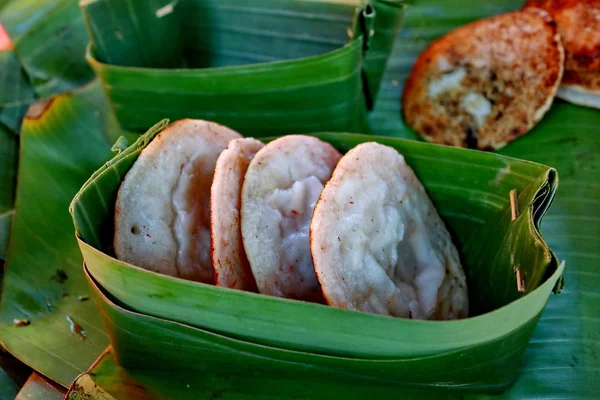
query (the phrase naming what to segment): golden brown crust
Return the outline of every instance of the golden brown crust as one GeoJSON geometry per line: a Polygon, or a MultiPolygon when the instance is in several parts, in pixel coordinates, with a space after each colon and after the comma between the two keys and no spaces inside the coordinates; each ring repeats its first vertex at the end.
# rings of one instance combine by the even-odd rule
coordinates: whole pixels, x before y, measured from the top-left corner
{"type": "Polygon", "coordinates": [[[562,84],[568,86],[579,86],[583,91],[600,92],[600,0],[530,0],[525,3],[525,8],[534,7],[548,11],[556,22],[565,51],[565,72],[563,76],[562,84]]]}
{"type": "Polygon", "coordinates": [[[418,58],[406,82],[402,102],[403,111],[406,122],[426,139],[440,144],[485,149],[497,149],[527,132],[541,118],[552,102],[561,79],[564,54],[556,26],[546,12],[535,8],[500,15],[477,21],[459,28],[432,43],[418,58]]]}

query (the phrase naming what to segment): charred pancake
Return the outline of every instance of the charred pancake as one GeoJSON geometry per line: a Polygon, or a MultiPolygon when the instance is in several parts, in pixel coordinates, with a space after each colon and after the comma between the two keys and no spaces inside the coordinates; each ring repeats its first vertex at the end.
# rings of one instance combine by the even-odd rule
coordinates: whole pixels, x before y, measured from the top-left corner
{"type": "Polygon", "coordinates": [[[332,146],[313,137],[292,135],[270,142],[255,155],[247,171],[242,190],[242,233],[244,247],[260,293],[276,296],[309,301],[322,302],[323,298],[314,271],[309,248],[309,227],[314,205],[323,187],[341,156],[332,146]]]}
{"type": "Polygon", "coordinates": [[[542,117],[552,103],[562,76],[564,54],[556,26],[547,13],[538,9],[528,9],[480,20],[458,28],[432,43],[418,58],[406,82],[402,103],[404,117],[407,123],[427,140],[442,144],[483,149],[497,149],[529,131],[542,117]]]}
{"type": "Polygon", "coordinates": [[[119,259],[149,270],[186,279],[209,283],[213,283],[213,270],[210,255],[210,216],[209,212],[210,190],[217,158],[229,141],[241,137],[238,133],[217,124],[205,121],[186,119],[170,124],[143,150],[121,184],[116,201],[114,248],[119,259]]]}
{"type": "Polygon", "coordinates": [[[573,103],[592,107],[600,108],[600,0],[529,0],[524,7],[536,7],[548,11],[557,24],[565,52],[565,62],[563,78],[557,96],[573,103]]]}
{"type": "Polygon", "coordinates": [[[325,187],[315,208],[310,228],[310,244],[316,273],[328,304],[342,308],[398,317],[421,319],[453,319],[467,317],[468,305],[466,281],[457,251],[448,232],[421,184],[402,156],[395,149],[375,143],[364,143],[351,150],[339,162],[330,180],[325,187]]]}
{"type": "Polygon", "coordinates": [[[256,283],[251,271],[246,254],[243,247],[241,233],[240,214],[242,185],[250,162],[256,153],[264,146],[260,141],[250,138],[232,140],[218,158],[211,190],[211,253],[214,270],[216,285],[231,288],[257,292],[256,283]]]}

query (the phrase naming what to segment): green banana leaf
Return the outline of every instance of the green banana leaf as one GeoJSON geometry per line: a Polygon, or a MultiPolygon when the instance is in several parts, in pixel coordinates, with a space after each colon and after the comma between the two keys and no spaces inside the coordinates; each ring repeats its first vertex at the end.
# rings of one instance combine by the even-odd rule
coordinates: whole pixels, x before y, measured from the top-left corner
{"type": "Polygon", "coordinates": [[[8,351],[27,364],[65,386],[90,365],[107,345],[107,337],[92,301],[80,301],[80,296],[89,297],[89,289],[81,272],[81,256],[73,237],[73,231],[67,210],[70,199],[89,175],[111,156],[110,146],[121,133],[112,114],[99,112],[108,107],[98,85],[86,87],[75,93],[68,93],[37,105],[23,123],[16,198],[16,212],[7,259],[0,305],[0,339],[8,351]],[[70,323],[67,316],[85,330],[85,340],[70,331],[70,323]],[[28,326],[13,326],[14,319],[30,321],[28,326]]]}
{"type": "MultiPolygon", "coordinates": [[[[513,399],[546,398],[596,398],[600,388],[600,381],[596,378],[598,367],[597,356],[599,348],[597,322],[600,315],[596,300],[598,294],[597,261],[599,256],[600,218],[596,201],[600,196],[596,175],[599,165],[596,155],[600,150],[598,138],[599,112],[577,107],[557,101],[544,119],[533,132],[502,150],[504,154],[533,160],[557,167],[561,175],[561,189],[542,227],[544,236],[560,258],[567,260],[566,289],[561,296],[552,296],[540,320],[525,355],[517,383],[504,397],[513,399]]],[[[377,134],[413,138],[418,138],[401,120],[399,102],[403,81],[415,57],[431,40],[452,28],[480,17],[518,8],[522,2],[518,0],[493,0],[482,3],[471,0],[418,0],[409,2],[405,22],[396,42],[374,111],[370,115],[371,130],[377,134]]],[[[128,370],[113,365],[114,369],[94,370],[102,386],[122,390],[135,388],[135,382],[119,380],[125,376],[135,376],[151,393],[158,386],[173,393],[172,398],[199,398],[204,392],[189,392],[172,377],[170,381],[148,371],[128,370]]],[[[45,339],[36,341],[41,354],[50,352],[67,360],[82,351],[77,342],[68,348],[57,346],[66,338],[60,329],[48,331],[39,328],[36,333],[45,339]]],[[[20,263],[20,270],[28,275],[45,274],[60,268],[61,262],[48,247],[44,248],[34,241],[30,247],[16,249],[17,254],[26,254],[31,250],[47,261],[43,265],[20,263]]],[[[50,139],[45,144],[56,157],[68,159],[73,154],[87,149],[55,140],[70,129],[45,123],[41,135],[50,139]]],[[[215,387],[214,395],[233,393],[236,388],[234,381],[226,376],[218,375],[206,381],[215,387]]],[[[46,375],[59,376],[72,367],[63,362],[31,363],[46,375]]],[[[63,123],[67,126],[94,127],[95,119],[88,113],[70,114],[63,123]]],[[[27,282],[12,278],[4,290],[16,292],[27,286],[27,282]]],[[[76,174],[65,173],[60,177],[68,187],[80,185],[76,174]]],[[[45,1],[38,4],[38,13],[30,13],[37,18],[53,3],[45,1]]],[[[440,394],[419,391],[415,398],[439,398],[440,394]]],[[[109,115],[110,111],[100,102],[93,106],[98,113],[109,115]]],[[[56,318],[56,326],[64,324],[64,315],[48,313],[48,318],[56,318]]],[[[11,351],[30,362],[37,359],[29,351],[27,359],[14,346],[11,351]]],[[[79,92],[63,102],[79,103],[83,101],[79,92]]],[[[34,162],[43,171],[49,157],[41,157],[34,162]]],[[[36,289],[41,299],[47,289],[41,282],[36,289]]],[[[101,130],[90,129],[90,138],[102,137],[101,130]]],[[[58,200],[65,215],[67,201],[60,195],[58,200]]],[[[5,6],[0,13],[0,21],[6,25],[5,6]]],[[[45,211],[46,205],[39,202],[32,209],[45,211]]],[[[2,321],[12,321],[1,310],[2,321]]],[[[102,153],[106,148],[99,146],[95,150],[102,153]]],[[[450,397],[445,391],[440,397],[450,397]]],[[[102,96],[94,92],[90,97],[102,96]]],[[[53,233],[43,232],[51,238],[53,233]]],[[[23,19],[35,22],[35,18],[23,19]]]]}
{"type": "Polygon", "coordinates": [[[4,126],[0,125],[0,265],[5,258],[9,240],[10,230],[14,213],[14,196],[16,177],[18,150],[18,139],[16,135],[4,126]]]}
{"type": "Polygon", "coordinates": [[[15,400],[61,400],[65,398],[66,390],[55,383],[48,380],[34,372],[25,383],[16,396],[15,400]]]}
{"type": "Polygon", "coordinates": [[[6,127],[15,133],[19,133],[21,122],[29,106],[34,100],[34,95],[33,90],[21,66],[14,50],[5,50],[0,52],[0,126],[6,127]]]}
{"type": "Polygon", "coordinates": [[[0,9],[0,21],[13,41],[15,48],[15,52],[26,75],[34,90],[36,97],[43,98],[86,84],[93,79],[93,74],[86,62],[84,57],[87,41],[84,22],[76,1],[70,0],[12,0],[0,9]]]}
{"type": "Polygon", "coordinates": [[[401,20],[402,2],[394,0],[374,0],[362,8],[356,8],[357,3],[332,2],[255,0],[251,3],[244,0],[183,0],[179,2],[125,2],[118,0],[92,0],[81,3],[91,40],[87,55],[90,65],[102,83],[119,121],[126,130],[145,131],[161,118],[177,119],[191,117],[213,120],[255,136],[312,132],[321,130],[367,132],[367,111],[372,105],[401,20]]]}
{"type": "MultiPolygon", "coordinates": [[[[316,304],[286,300],[177,279],[150,272],[119,261],[109,256],[113,236],[114,204],[121,181],[142,150],[167,125],[164,120],[95,173],[75,197],[70,207],[84,259],[93,278],[123,305],[138,312],[204,329],[196,332],[202,339],[195,349],[192,344],[186,353],[193,357],[186,363],[179,352],[170,353],[161,345],[162,357],[187,369],[194,369],[199,360],[226,366],[230,370],[251,365],[253,370],[265,369],[302,377],[302,368],[310,365],[323,376],[351,374],[355,380],[379,379],[382,383],[403,382],[409,384],[487,389],[504,388],[513,381],[520,358],[538,317],[562,271],[537,231],[539,224],[554,195],[557,182],[555,171],[545,166],[485,153],[390,138],[336,133],[315,135],[345,152],[362,142],[374,140],[396,148],[404,156],[428,191],[437,209],[455,234],[466,270],[474,317],[466,320],[446,322],[411,321],[348,311],[316,304]],[[511,222],[511,207],[508,194],[513,188],[519,192],[520,217],[511,222]],[[528,287],[528,295],[518,292],[514,270],[519,265],[528,287]],[[489,368],[498,371],[500,375],[488,373],[489,368]]],[[[145,350],[134,341],[126,345],[116,326],[104,320],[121,361],[132,367],[140,365],[127,359],[144,360],[156,358],[156,345],[145,350]]],[[[119,328],[153,339],[153,332],[163,328],[133,327],[126,324],[119,328]]]]}

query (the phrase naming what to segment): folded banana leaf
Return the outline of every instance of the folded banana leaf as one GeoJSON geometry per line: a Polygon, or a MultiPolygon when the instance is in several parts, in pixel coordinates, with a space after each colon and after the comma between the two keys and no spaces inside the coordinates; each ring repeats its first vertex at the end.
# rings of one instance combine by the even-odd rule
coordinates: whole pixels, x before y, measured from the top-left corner
{"type": "Polygon", "coordinates": [[[161,118],[178,119],[188,117],[212,120],[256,136],[312,132],[321,130],[367,132],[367,110],[372,107],[401,20],[402,2],[395,0],[374,0],[362,7],[342,2],[257,0],[250,3],[242,0],[193,0],[149,2],[145,1],[89,0],[81,4],[91,41],[87,55],[88,62],[102,83],[122,128],[142,132],[161,118]]]}
{"type": "MultiPolygon", "coordinates": [[[[456,387],[504,388],[514,380],[519,360],[542,309],[562,272],[554,256],[543,241],[538,230],[540,221],[553,198],[557,183],[556,171],[545,166],[485,153],[396,139],[337,133],[316,135],[344,152],[363,142],[373,140],[392,146],[402,153],[425,186],[438,210],[456,237],[466,270],[474,317],[461,321],[435,322],[404,320],[348,311],[316,304],[286,300],[172,278],[144,270],[117,260],[109,255],[113,236],[114,205],[120,182],[142,150],[167,125],[164,120],[95,173],[74,198],[71,210],[84,259],[93,278],[122,304],[138,312],[204,329],[215,334],[215,341],[206,336],[190,360],[209,353],[211,345],[229,369],[252,362],[255,370],[292,366],[287,373],[293,373],[297,365],[311,365],[322,373],[344,371],[356,378],[386,380],[390,382],[456,387]],[[519,217],[512,222],[509,191],[518,190],[519,217]],[[519,267],[526,282],[528,295],[519,292],[514,270],[519,267]],[[248,361],[241,361],[240,351],[248,354],[248,361]],[[245,341],[237,347],[230,337],[245,341]],[[498,375],[487,372],[492,364],[498,375]],[[427,376],[421,373],[427,367],[427,376]]],[[[115,325],[107,325],[120,358],[138,356],[138,360],[151,357],[156,348],[145,354],[140,347],[125,345],[115,332],[115,325]]],[[[172,363],[194,369],[194,363],[174,362],[181,353],[171,353],[172,363]]],[[[217,363],[218,355],[210,358],[210,364],[217,363]]]]}
{"type": "MultiPolygon", "coordinates": [[[[102,290],[86,270],[97,303],[114,344],[87,373],[79,377],[71,387],[71,392],[90,395],[94,399],[116,398],[120,399],[151,398],[156,399],[219,398],[320,399],[343,398],[381,398],[396,394],[406,398],[420,398],[425,392],[421,388],[401,386],[407,374],[416,381],[439,380],[441,384],[428,393],[454,399],[462,398],[463,394],[436,391],[446,388],[453,379],[452,375],[461,373],[483,385],[482,378],[487,373],[486,382],[510,380],[506,373],[507,363],[483,361],[486,367],[483,372],[472,366],[482,362],[463,352],[451,352],[438,359],[430,357],[400,360],[365,360],[328,357],[322,362],[315,362],[314,355],[255,345],[194,328],[128,311],[111,301],[109,294],[102,290]],[[385,371],[389,368],[398,376],[395,380],[386,379],[385,371]],[[377,369],[378,373],[368,378],[368,368],[377,369]],[[154,332],[151,336],[140,332],[154,332]],[[363,364],[358,373],[357,364],[363,364]],[[343,369],[335,365],[344,363],[343,369]],[[348,364],[355,365],[347,370],[348,364]]],[[[505,350],[505,357],[511,358],[511,343],[503,340],[500,345],[505,350]]],[[[500,385],[491,388],[498,391],[500,385]]]]}

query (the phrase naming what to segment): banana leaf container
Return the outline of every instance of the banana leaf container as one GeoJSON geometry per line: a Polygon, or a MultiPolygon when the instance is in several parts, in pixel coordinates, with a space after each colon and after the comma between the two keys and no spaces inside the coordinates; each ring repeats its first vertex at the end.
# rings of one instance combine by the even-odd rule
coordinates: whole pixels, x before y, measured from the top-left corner
{"type": "Polygon", "coordinates": [[[356,5],[305,0],[159,0],[155,1],[83,0],[81,6],[90,39],[86,58],[101,83],[121,125],[125,130],[143,132],[161,118],[197,118],[215,121],[254,136],[267,136],[284,133],[304,133],[324,130],[368,133],[367,116],[375,101],[383,73],[402,19],[403,3],[397,0],[356,1],[356,5]]]}
{"type": "Polygon", "coordinates": [[[142,150],[168,123],[162,121],[93,174],[73,200],[70,208],[89,280],[119,363],[126,368],[150,368],[167,371],[215,369],[225,374],[256,374],[258,380],[262,376],[293,376],[300,380],[323,379],[340,386],[352,382],[400,390],[407,386],[501,393],[514,382],[523,353],[540,315],[552,291],[561,289],[563,268],[540,235],[540,223],[554,196],[558,182],[556,171],[546,166],[494,154],[391,138],[339,133],[313,134],[344,152],[365,141],[375,141],[393,147],[403,154],[423,184],[450,231],[460,253],[467,277],[471,307],[470,318],[456,321],[419,321],[379,316],[217,287],[156,274],[115,259],[112,251],[114,204],[120,183],[142,150]],[[511,203],[510,191],[516,192],[511,203]]]}

